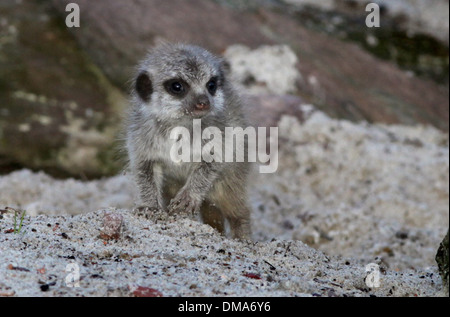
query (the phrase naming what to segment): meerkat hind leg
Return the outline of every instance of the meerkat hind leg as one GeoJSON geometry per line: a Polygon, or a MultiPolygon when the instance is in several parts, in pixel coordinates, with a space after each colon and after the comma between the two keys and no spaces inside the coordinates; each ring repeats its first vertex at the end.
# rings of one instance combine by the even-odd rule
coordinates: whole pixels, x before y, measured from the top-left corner
{"type": "Polygon", "coordinates": [[[250,211],[248,208],[247,210],[243,210],[243,211],[240,217],[227,217],[228,220],[230,225],[231,232],[232,238],[234,238],[246,240],[251,240],[251,234],[250,219],[249,214],[250,216],[250,211]]]}
{"type": "Polygon", "coordinates": [[[244,198],[238,195],[234,195],[234,192],[216,190],[211,197],[213,197],[212,201],[215,207],[219,209],[224,218],[228,221],[230,228],[232,238],[245,239],[251,239],[251,231],[250,222],[251,210],[247,205],[244,198]]]}
{"type": "Polygon", "coordinates": [[[225,224],[224,222],[225,220],[221,211],[213,204],[207,201],[205,201],[202,205],[200,212],[201,213],[201,217],[204,223],[209,225],[215,229],[222,234],[225,234],[225,224]]]}

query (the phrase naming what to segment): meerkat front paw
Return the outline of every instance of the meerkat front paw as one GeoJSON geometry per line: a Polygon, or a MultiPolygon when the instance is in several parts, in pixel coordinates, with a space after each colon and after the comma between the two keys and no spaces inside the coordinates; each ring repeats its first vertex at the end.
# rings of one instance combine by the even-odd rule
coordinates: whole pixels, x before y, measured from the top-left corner
{"type": "Polygon", "coordinates": [[[200,210],[201,204],[201,200],[194,197],[186,190],[181,190],[170,202],[168,209],[169,214],[184,214],[190,216],[194,216],[198,214],[200,210]]]}
{"type": "Polygon", "coordinates": [[[133,209],[133,213],[137,216],[146,217],[144,218],[150,219],[161,220],[165,220],[165,218],[166,212],[160,208],[155,207],[143,206],[139,206],[133,209]]]}

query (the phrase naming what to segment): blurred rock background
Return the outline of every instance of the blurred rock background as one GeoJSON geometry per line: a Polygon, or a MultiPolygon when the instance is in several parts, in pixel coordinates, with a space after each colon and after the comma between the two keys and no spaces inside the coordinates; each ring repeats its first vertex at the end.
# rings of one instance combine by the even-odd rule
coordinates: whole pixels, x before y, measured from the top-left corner
{"type": "Polygon", "coordinates": [[[116,174],[123,166],[118,149],[121,115],[127,106],[127,96],[134,66],[154,43],[160,40],[189,42],[201,45],[228,58],[236,78],[251,96],[249,110],[259,109],[265,100],[264,111],[253,111],[255,124],[275,124],[281,113],[295,114],[292,98],[301,98],[305,104],[313,104],[331,116],[356,121],[430,125],[447,132],[449,128],[449,38],[449,0],[376,0],[381,8],[381,28],[368,29],[365,25],[367,1],[343,0],[172,0],[168,1],[148,0],[123,1],[119,0],[36,1],[28,0],[1,0],[0,5],[0,175],[22,167],[44,171],[58,177],[94,178],[116,174]],[[65,25],[65,6],[72,1],[78,3],[81,10],[81,27],[69,29],[65,25]]]}

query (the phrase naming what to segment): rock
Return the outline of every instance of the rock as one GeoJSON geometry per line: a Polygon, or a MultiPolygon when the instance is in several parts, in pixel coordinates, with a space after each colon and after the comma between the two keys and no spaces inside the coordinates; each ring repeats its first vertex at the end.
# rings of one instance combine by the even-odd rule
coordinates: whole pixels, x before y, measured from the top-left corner
{"type": "Polygon", "coordinates": [[[281,0],[300,9],[306,6],[313,7],[329,11],[350,13],[356,16],[366,15],[365,6],[370,2],[377,3],[384,13],[383,18],[387,16],[392,19],[397,19],[398,23],[398,27],[404,28],[410,33],[426,33],[448,43],[449,39],[449,2],[446,0],[380,0],[367,1],[341,0],[323,0],[319,1],[311,0],[281,0]]]}
{"type": "Polygon", "coordinates": [[[163,297],[163,294],[157,290],[152,288],[140,286],[131,286],[133,287],[129,287],[129,288],[132,293],[134,297],[163,297]]]}
{"type": "Polygon", "coordinates": [[[117,240],[120,238],[122,230],[123,220],[123,216],[117,213],[109,211],[105,211],[103,217],[103,226],[100,233],[100,238],[104,240],[113,240],[111,239],[117,240]]]}
{"type": "Polygon", "coordinates": [[[394,17],[403,17],[404,24],[403,27],[407,29],[410,33],[424,33],[435,37],[449,44],[449,1],[445,0],[435,0],[431,1],[427,0],[376,0],[375,2],[384,7],[388,14],[394,17]]]}
{"type": "MultiPolygon", "coordinates": [[[[272,43],[261,31],[261,26],[256,15],[240,13],[230,10],[208,0],[193,0],[189,1],[175,0],[168,2],[156,0],[146,0],[126,1],[116,0],[100,1],[78,0],[81,12],[82,20],[80,28],[71,30],[73,34],[92,59],[117,86],[125,89],[135,66],[153,44],[159,40],[188,42],[203,46],[217,53],[221,53],[229,46],[236,43],[241,43],[254,47],[264,44],[272,43]]],[[[72,0],[53,0],[53,4],[65,18],[65,7],[72,0]]]]}
{"type": "Polygon", "coordinates": [[[298,59],[296,55],[289,46],[285,45],[273,46],[262,46],[254,50],[242,45],[234,45],[227,48],[224,55],[230,65],[232,74],[236,82],[246,89],[254,93],[269,93],[281,95],[285,94],[294,93],[297,89],[298,82],[301,76],[297,68],[298,59]]]}
{"type": "Polygon", "coordinates": [[[308,114],[304,106],[304,102],[301,98],[291,95],[260,94],[260,95],[245,95],[246,105],[245,110],[248,118],[252,126],[259,127],[277,127],[282,115],[289,115],[297,118],[302,123],[308,114]]]}
{"type": "Polygon", "coordinates": [[[10,287],[0,282],[0,297],[10,297],[15,295],[15,291],[10,287]]]}
{"type": "MultiPolygon", "coordinates": [[[[299,60],[296,66],[303,79],[293,91],[309,103],[314,104],[332,116],[359,121],[412,124],[420,123],[433,125],[444,130],[448,130],[448,90],[432,82],[411,76],[391,63],[378,60],[359,46],[343,41],[336,35],[320,33],[305,27],[301,19],[282,10],[274,10],[266,6],[251,10],[235,10],[212,1],[202,0],[188,1],[174,0],[170,4],[155,0],[126,2],[115,0],[109,1],[107,6],[101,1],[81,0],[79,4],[84,23],[80,29],[70,30],[92,59],[117,86],[123,87],[130,77],[130,71],[147,50],[159,39],[190,42],[202,45],[216,53],[222,53],[230,46],[238,43],[253,49],[261,46],[278,44],[287,45],[295,52],[299,60]]],[[[70,0],[60,1],[53,0],[54,5],[65,16],[64,6],[70,0]]]]}
{"type": "Polygon", "coordinates": [[[309,103],[313,104],[331,116],[356,121],[380,122],[390,124],[399,123],[411,125],[420,123],[425,124],[430,124],[448,132],[449,125],[448,90],[433,82],[409,75],[391,63],[383,61],[364,51],[357,45],[344,42],[337,37],[311,31],[301,26],[300,22],[293,19],[281,18],[278,14],[268,11],[259,12],[264,18],[266,27],[270,29],[273,34],[283,34],[283,41],[293,47],[299,59],[298,67],[304,80],[298,87],[298,94],[309,103]]]}
{"type": "Polygon", "coordinates": [[[118,118],[125,104],[122,92],[112,86],[99,69],[87,57],[54,14],[51,5],[41,2],[18,2],[9,0],[2,2],[0,13],[6,34],[2,33],[2,43],[0,47],[0,145],[0,172],[16,166],[25,166],[35,169],[43,169],[57,176],[98,177],[104,175],[117,173],[119,166],[114,156],[116,135],[119,127],[118,118]]]}
{"type": "Polygon", "coordinates": [[[438,265],[440,274],[447,292],[449,291],[449,232],[447,232],[447,234],[443,241],[441,243],[437,252],[436,257],[436,261],[438,265]]]}

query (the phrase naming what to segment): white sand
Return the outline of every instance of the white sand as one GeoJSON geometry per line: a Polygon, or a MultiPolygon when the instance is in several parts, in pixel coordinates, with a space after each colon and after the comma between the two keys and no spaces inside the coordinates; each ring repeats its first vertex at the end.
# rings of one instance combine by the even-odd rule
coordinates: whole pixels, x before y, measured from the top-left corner
{"type": "Polygon", "coordinates": [[[95,181],[55,180],[44,174],[22,170],[0,178],[0,210],[6,206],[24,209],[27,213],[20,234],[7,233],[14,221],[12,212],[5,213],[0,221],[0,295],[37,296],[129,296],[136,285],[155,288],[165,296],[400,296],[444,296],[434,258],[437,248],[449,225],[449,158],[448,135],[431,128],[358,124],[330,119],[317,110],[302,126],[292,117],[283,117],[280,126],[280,168],[277,174],[255,175],[252,180],[250,193],[253,209],[253,243],[236,241],[225,238],[206,225],[187,219],[162,221],[155,217],[147,219],[132,212],[136,195],[133,185],[126,175],[95,181]],[[124,217],[124,228],[120,241],[105,241],[99,238],[104,210],[114,208],[124,217]],[[382,270],[379,289],[365,285],[365,266],[376,262],[382,270]],[[66,265],[76,263],[80,269],[80,286],[72,289],[66,285],[66,265]],[[47,291],[42,291],[41,285],[50,285],[47,291]],[[262,279],[255,279],[249,274],[255,274],[262,279]]]}

